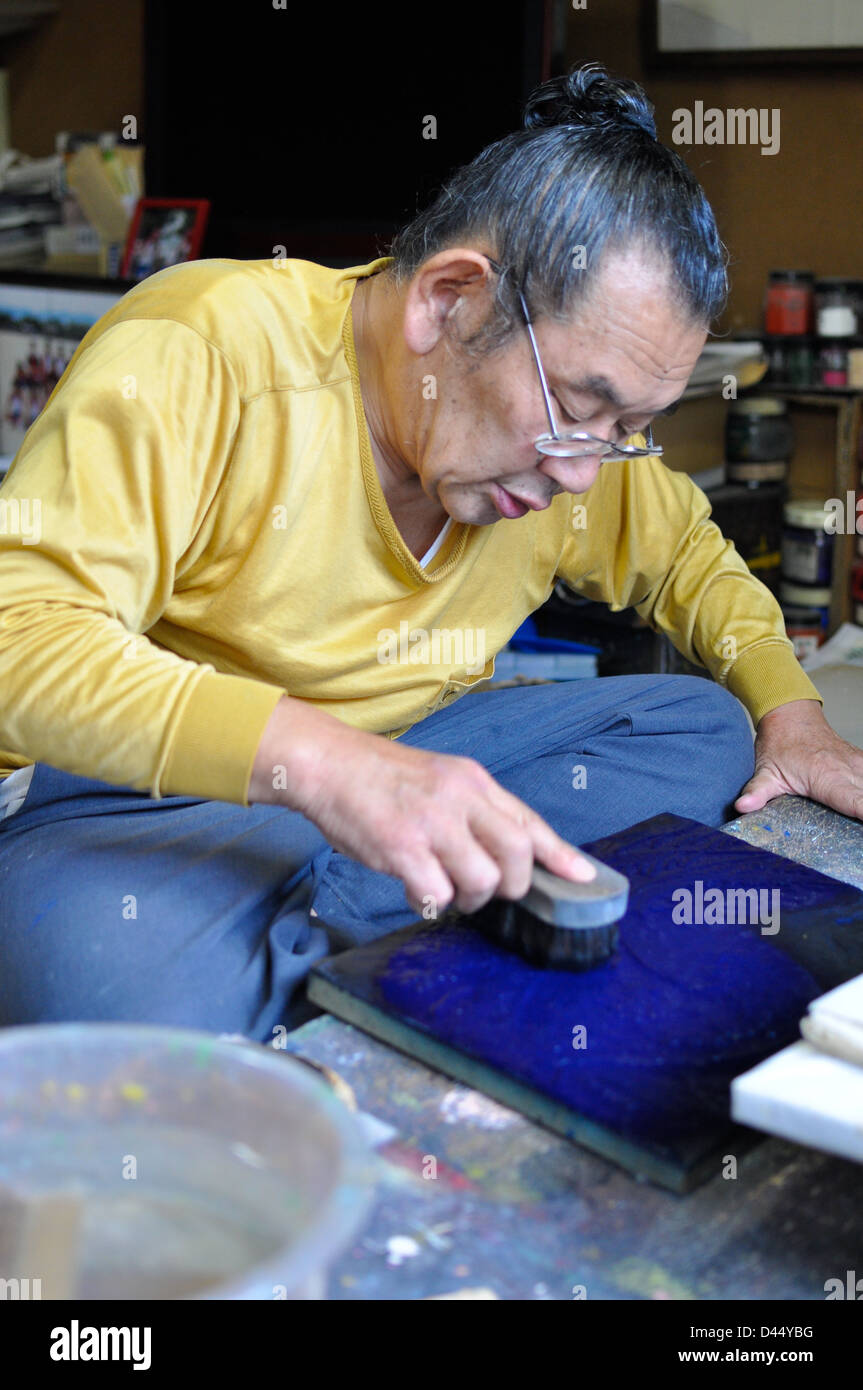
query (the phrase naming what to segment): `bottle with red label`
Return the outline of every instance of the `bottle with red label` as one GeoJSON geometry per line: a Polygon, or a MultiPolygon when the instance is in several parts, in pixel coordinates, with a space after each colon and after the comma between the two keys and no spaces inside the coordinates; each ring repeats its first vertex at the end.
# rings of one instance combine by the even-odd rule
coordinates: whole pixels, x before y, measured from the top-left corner
{"type": "Polygon", "coordinates": [[[769,275],[765,304],[765,333],[771,336],[793,336],[811,334],[814,328],[814,295],[815,275],[809,271],[785,270],[772,270],[769,275]]]}

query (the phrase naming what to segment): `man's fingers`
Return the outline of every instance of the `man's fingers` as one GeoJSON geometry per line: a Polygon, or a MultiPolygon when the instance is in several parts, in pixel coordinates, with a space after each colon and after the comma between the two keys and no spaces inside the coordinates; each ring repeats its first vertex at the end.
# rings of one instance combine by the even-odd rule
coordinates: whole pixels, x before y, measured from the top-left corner
{"type": "Polygon", "coordinates": [[[487,800],[470,819],[470,830],[497,866],[498,880],[494,890],[495,896],[516,901],[525,896],[530,887],[534,856],[531,838],[522,820],[516,820],[508,808],[504,809],[487,800]]]}
{"type": "Polygon", "coordinates": [[[553,873],[574,882],[589,882],[595,877],[596,869],[574,847],[557,834],[539,814],[513,794],[495,782],[494,801],[527,831],[530,840],[532,858],[541,863],[553,873]]]}
{"type": "MultiPolygon", "coordinates": [[[[821,765],[812,780],[811,794],[814,798],[840,813],[853,818],[863,819],[863,775],[858,775],[856,767],[851,765],[851,760],[837,759],[821,765]]],[[[863,774],[863,760],[860,764],[860,774],[863,774]]]]}
{"type": "Polygon", "coordinates": [[[580,854],[578,850],[560,837],[540,817],[536,817],[533,827],[535,858],[552,872],[566,879],[576,882],[590,882],[596,875],[596,868],[580,854]]]}
{"type": "Polygon", "coordinates": [[[743,813],[751,812],[761,809],[771,800],[785,793],[786,789],[781,785],[773,773],[766,769],[756,771],[734,803],[735,809],[743,813]]]}
{"type": "Polygon", "coordinates": [[[539,862],[551,871],[572,882],[590,882],[597,871],[574,847],[561,838],[536,812],[502,786],[478,764],[459,769],[461,815],[453,819],[429,818],[411,848],[404,844],[385,870],[401,878],[409,903],[425,920],[437,919],[449,906],[463,913],[474,913],[496,896],[517,901],[529,891],[534,863],[539,862]]]}
{"type": "Polygon", "coordinates": [[[456,892],[454,883],[435,854],[428,851],[412,853],[408,862],[400,868],[393,864],[392,872],[401,878],[409,904],[424,920],[437,920],[454,900],[456,892]]]}
{"type": "Polygon", "coordinates": [[[461,912],[470,913],[485,905],[498,891],[504,872],[498,855],[490,853],[476,836],[468,831],[459,837],[452,839],[438,851],[445,867],[456,887],[456,892],[453,905],[461,912]]]}
{"type": "Polygon", "coordinates": [[[464,833],[434,847],[436,852],[413,852],[405,863],[405,857],[391,870],[402,878],[409,904],[427,920],[436,920],[450,906],[464,913],[474,912],[494,896],[501,878],[501,869],[498,863],[470,833],[464,833]]]}

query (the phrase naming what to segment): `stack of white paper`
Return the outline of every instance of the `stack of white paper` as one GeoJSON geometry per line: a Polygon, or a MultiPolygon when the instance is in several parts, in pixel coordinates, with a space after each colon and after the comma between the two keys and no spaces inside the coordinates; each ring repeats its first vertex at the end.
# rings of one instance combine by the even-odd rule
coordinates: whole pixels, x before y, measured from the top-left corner
{"type": "Polygon", "coordinates": [[[859,976],[813,1001],[800,1029],[809,1040],[795,1043],[732,1082],[732,1117],[737,1121],[795,1141],[863,1162],[863,976],[859,976]]]}

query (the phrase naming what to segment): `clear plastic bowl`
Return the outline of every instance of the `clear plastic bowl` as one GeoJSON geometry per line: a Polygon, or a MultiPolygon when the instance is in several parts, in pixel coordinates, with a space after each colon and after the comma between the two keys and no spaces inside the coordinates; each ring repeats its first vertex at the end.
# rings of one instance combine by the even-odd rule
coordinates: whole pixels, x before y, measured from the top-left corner
{"type": "MultiPolygon", "coordinates": [[[[323,1297],[326,1266],[347,1245],[367,1211],[374,1184],[374,1160],[354,1116],[302,1063],[271,1047],[220,1039],[207,1033],[158,1026],[82,1023],[0,1029],[0,1183],[18,1196],[75,1193],[82,1204],[71,1297],[123,1299],[323,1297]]],[[[39,1270],[0,1270],[1,1277],[39,1277],[39,1270]]]]}

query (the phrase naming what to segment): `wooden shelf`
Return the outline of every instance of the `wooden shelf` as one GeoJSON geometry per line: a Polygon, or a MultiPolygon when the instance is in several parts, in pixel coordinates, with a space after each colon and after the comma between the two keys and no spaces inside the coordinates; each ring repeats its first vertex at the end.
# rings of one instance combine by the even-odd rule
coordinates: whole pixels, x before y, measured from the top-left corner
{"type": "Polygon", "coordinates": [[[748,391],[744,394],[773,395],[792,401],[829,406],[856,396],[863,396],[863,392],[860,388],[844,387],[831,388],[814,386],[808,387],[799,387],[769,383],[763,380],[759,385],[757,393],[748,391]]]}
{"type": "MultiPolygon", "coordinates": [[[[826,474],[817,484],[801,473],[803,461],[796,449],[789,469],[789,482],[792,495],[809,495],[823,502],[830,496],[845,500],[847,492],[858,493],[860,486],[860,466],[858,452],[863,424],[863,393],[849,388],[816,391],[797,388],[777,388],[775,393],[787,400],[790,410],[830,411],[835,414],[835,435],[832,474],[829,482],[830,492],[826,493],[820,483],[827,482],[826,474]]],[[[829,633],[833,633],[843,623],[852,619],[851,570],[855,560],[856,534],[836,533],[834,540],[829,633]]]]}
{"type": "MultiPolygon", "coordinates": [[[[762,381],[740,393],[740,398],[762,394],[779,396],[786,401],[791,415],[796,416],[797,445],[787,475],[789,495],[817,499],[824,503],[829,497],[845,498],[848,492],[858,492],[861,484],[858,450],[863,422],[863,392],[850,388],[813,388],[775,387],[762,381]]],[[[728,405],[715,386],[685,395],[674,415],[656,423],[657,440],[666,447],[666,462],[670,468],[697,474],[724,466],[723,428],[728,405]]],[[[851,570],[857,558],[855,551],[856,535],[837,534],[834,541],[834,563],[829,633],[852,618],[853,608],[850,592],[851,570]]]]}

